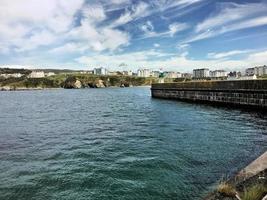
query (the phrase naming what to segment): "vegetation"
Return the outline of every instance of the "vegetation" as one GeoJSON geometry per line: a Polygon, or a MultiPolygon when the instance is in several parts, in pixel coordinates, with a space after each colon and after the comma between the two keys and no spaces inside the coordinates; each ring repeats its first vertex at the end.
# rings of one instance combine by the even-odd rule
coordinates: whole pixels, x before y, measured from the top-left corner
{"type": "Polygon", "coordinates": [[[12,74],[19,73],[25,75],[27,75],[31,73],[31,70],[23,69],[18,69],[4,68],[0,68],[0,74],[12,74]]]}
{"type": "Polygon", "coordinates": [[[258,185],[255,185],[244,190],[244,192],[242,196],[242,200],[262,200],[262,199],[267,193],[267,189],[266,185],[260,184],[256,184],[258,185]]]}
{"type": "Polygon", "coordinates": [[[77,80],[81,81],[83,87],[95,87],[99,80],[103,81],[105,86],[114,86],[118,87],[122,86],[122,85],[126,87],[131,86],[141,86],[148,85],[158,82],[158,78],[148,78],[129,76],[98,76],[90,74],[70,73],[64,73],[66,74],[60,73],[62,74],[57,74],[53,76],[41,78],[29,78],[25,76],[18,78],[12,78],[14,77],[6,78],[0,78],[0,87],[7,86],[14,88],[34,88],[38,87],[45,88],[55,88],[64,87],[66,82],[74,82],[72,80],[77,80]]]}
{"type": "Polygon", "coordinates": [[[228,183],[224,182],[223,182],[221,183],[220,183],[217,189],[218,192],[222,195],[226,197],[235,197],[237,192],[236,191],[235,187],[232,185],[228,183]]]}

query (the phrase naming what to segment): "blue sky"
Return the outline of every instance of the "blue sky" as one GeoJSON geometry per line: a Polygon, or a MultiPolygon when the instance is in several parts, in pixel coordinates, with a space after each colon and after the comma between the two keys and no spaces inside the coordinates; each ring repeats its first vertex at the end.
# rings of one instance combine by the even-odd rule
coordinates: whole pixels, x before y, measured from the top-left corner
{"type": "Polygon", "coordinates": [[[20,65],[38,68],[50,68],[87,69],[102,66],[112,70],[135,70],[139,68],[163,69],[185,72],[191,72],[193,68],[207,67],[211,69],[243,70],[247,67],[267,64],[267,0],[146,0],[47,0],[43,1],[37,0],[0,0],[0,65],[20,65]]]}

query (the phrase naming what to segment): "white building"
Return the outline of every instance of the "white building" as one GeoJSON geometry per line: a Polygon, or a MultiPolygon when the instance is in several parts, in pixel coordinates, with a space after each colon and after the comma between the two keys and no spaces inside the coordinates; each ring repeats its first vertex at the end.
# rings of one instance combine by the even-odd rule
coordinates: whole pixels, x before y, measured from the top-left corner
{"type": "Polygon", "coordinates": [[[107,69],[102,67],[98,68],[95,68],[94,70],[94,74],[97,75],[107,75],[108,73],[107,69]]]}
{"type": "Polygon", "coordinates": [[[216,70],[214,71],[210,71],[210,77],[215,78],[223,77],[227,77],[227,73],[228,74],[226,71],[222,70],[216,70]]]}
{"type": "Polygon", "coordinates": [[[11,78],[11,77],[15,78],[19,78],[23,76],[21,73],[15,73],[11,74],[0,74],[0,77],[7,78],[11,78]]]}
{"type": "Polygon", "coordinates": [[[150,75],[150,70],[148,69],[139,69],[137,72],[137,76],[140,77],[150,77],[151,73],[150,75]]]}
{"type": "Polygon", "coordinates": [[[255,68],[247,68],[245,72],[247,76],[250,76],[255,74],[255,68]]]}
{"type": "Polygon", "coordinates": [[[193,72],[193,77],[196,78],[206,78],[210,76],[209,69],[205,68],[201,68],[203,69],[194,69],[193,72]]]}
{"type": "Polygon", "coordinates": [[[182,76],[183,75],[179,72],[166,72],[164,73],[166,78],[181,78],[182,76]]]}
{"type": "Polygon", "coordinates": [[[49,72],[45,73],[45,75],[46,77],[53,76],[56,74],[53,72],[49,72]]]}
{"type": "Polygon", "coordinates": [[[247,76],[249,75],[245,76],[242,76],[238,79],[241,80],[256,80],[257,78],[257,76],[255,74],[253,75],[247,76]]]}
{"type": "Polygon", "coordinates": [[[192,78],[192,74],[190,73],[182,73],[181,76],[183,78],[187,78],[191,79],[192,78]]]}
{"type": "Polygon", "coordinates": [[[265,65],[263,66],[255,67],[251,68],[247,68],[246,70],[246,74],[247,76],[251,76],[255,75],[258,76],[262,76],[267,74],[267,66],[265,65]]]}
{"type": "Polygon", "coordinates": [[[41,78],[45,77],[45,75],[44,71],[33,71],[27,76],[30,78],[41,78]]]}
{"type": "Polygon", "coordinates": [[[122,74],[126,76],[132,76],[133,74],[134,73],[130,70],[128,71],[123,71],[122,74]]]}

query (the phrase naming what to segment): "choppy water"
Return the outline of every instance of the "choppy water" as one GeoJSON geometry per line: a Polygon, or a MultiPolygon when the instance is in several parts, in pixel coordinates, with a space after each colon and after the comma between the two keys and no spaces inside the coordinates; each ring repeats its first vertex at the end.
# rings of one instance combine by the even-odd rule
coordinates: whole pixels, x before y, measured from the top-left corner
{"type": "Polygon", "coordinates": [[[15,92],[0,92],[0,200],[61,199],[99,199],[103,200],[118,199],[136,200],[145,199],[157,200],[162,199],[194,200],[199,199],[216,184],[221,177],[232,174],[243,167],[250,161],[267,149],[267,117],[256,113],[205,106],[151,98],[149,88],[112,88],[108,89],[66,90],[31,91],[15,92]]]}

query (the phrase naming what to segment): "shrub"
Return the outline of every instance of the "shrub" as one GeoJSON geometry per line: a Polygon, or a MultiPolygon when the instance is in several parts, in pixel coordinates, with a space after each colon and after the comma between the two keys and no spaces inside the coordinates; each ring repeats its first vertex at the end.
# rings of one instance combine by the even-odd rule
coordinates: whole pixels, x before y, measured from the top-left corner
{"type": "Polygon", "coordinates": [[[225,182],[221,182],[223,183],[220,183],[217,189],[218,192],[222,195],[228,197],[235,197],[236,193],[236,189],[235,191],[234,185],[233,187],[232,185],[225,182]]]}

